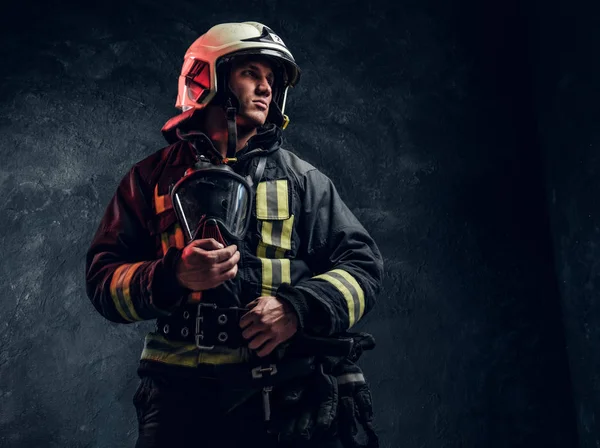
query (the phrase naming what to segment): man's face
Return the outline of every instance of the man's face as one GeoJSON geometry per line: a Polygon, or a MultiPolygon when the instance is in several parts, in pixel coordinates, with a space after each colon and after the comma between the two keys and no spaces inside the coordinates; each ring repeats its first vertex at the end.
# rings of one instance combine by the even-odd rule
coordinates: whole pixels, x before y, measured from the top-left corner
{"type": "Polygon", "coordinates": [[[273,71],[270,65],[266,60],[258,59],[245,59],[239,62],[233,64],[230,81],[230,89],[239,100],[240,106],[237,117],[237,124],[242,127],[251,128],[256,128],[261,126],[265,123],[269,110],[272,98],[272,87],[274,80],[274,76],[273,71]]]}

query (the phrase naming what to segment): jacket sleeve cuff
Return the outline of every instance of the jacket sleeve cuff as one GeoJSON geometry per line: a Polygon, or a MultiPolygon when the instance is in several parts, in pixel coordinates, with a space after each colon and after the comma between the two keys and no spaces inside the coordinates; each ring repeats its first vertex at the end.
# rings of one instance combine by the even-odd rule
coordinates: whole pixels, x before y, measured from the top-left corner
{"type": "Polygon", "coordinates": [[[309,295],[287,283],[283,283],[278,288],[275,294],[277,298],[287,303],[293,308],[297,315],[298,319],[298,330],[302,330],[308,333],[320,333],[322,329],[326,328],[329,320],[327,312],[320,303],[315,300],[309,295]]]}
{"type": "Polygon", "coordinates": [[[152,304],[162,314],[169,314],[182,304],[190,292],[188,289],[180,285],[176,277],[176,266],[182,254],[182,249],[171,247],[162,259],[157,264],[154,271],[152,279],[151,290],[152,304]]]}

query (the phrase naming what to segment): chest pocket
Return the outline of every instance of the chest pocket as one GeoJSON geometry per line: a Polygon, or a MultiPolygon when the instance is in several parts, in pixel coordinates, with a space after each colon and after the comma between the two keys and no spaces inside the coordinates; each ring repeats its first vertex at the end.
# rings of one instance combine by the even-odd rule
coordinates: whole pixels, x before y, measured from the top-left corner
{"type": "Polygon", "coordinates": [[[281,283],[291,283],[290,276],[290,259],[285,257],[292,249],[292,235],[294,216],[291,212],[292,208],[292,196],[289,183],[287,179],[260,182],[257,186],[255,206],[259,238],[257,249],[257,257],[261,260],[262,270],[262,286],[261,295],[273,295],[281,283]]]}
{"type": "Polygon", "coordinates": [[[273,258],[280,259],[285,257],[287,251],[292,250],[292,233],[294,220],[294,216],[291,212],[291,193],[287,179],[260,182],[257,187],[256,194],[256,213],[258,229],[260,239],[257,250],[257,255],[262,258],[273,258]]]}

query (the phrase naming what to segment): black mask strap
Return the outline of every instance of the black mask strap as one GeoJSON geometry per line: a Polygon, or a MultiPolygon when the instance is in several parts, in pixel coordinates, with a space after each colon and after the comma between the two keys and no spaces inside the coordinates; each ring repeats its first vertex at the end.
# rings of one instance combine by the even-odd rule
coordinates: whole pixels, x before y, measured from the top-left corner
{"type": "Polygon", "coordinates": [[[234,158],[236,153],[237,141],[236,109],[232,104],[231,98],[228,98],[226,106],[226,114],[228,131],[227,152],[227,158],[234,158]]]}

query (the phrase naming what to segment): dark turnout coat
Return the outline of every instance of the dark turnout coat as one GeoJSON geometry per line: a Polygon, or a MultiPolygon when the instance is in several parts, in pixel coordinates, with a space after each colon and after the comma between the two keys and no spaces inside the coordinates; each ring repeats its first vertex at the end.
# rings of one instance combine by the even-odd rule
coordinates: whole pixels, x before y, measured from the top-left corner
{"type": "MultiPolygon", "coordinates": [[[[255,169],[260,156],[266,156],[266,166],[260,182],[255,186],[254,204],[248,231],[243,241],[236,242],[241,254],[237,275],[228,288],[216,288],[201,299],[241,306],[261,296],[276,296],[290,303],[298,314],[300,327],[306,332],[326,336],[348,330],[372,309],[382,278],[383,262],[375,242],[341,199],[330,179],[313,166],[281,147],[281,130],[272,126],[259,132],[237,156],[238,161],[232,167],[244,177],[255,169]]],[[[87,254],[86,267],[87,294],[97,311],[112,322],[125,323],[167,317],[193,298],[193,293],[180,286],[175,277],[175,265],[185,244],[183,234],[170,200],[170,188],[195,163],[195,153],[190,141],[179,140],[135,164],[121,181],[104,214],[87,254]]],[[[146,362],[192,367],[202,363],[215,364],[244,362],[247,358],[247,348],[202,352],[193,344],[168,340],[156,331],[147,335],[141,358],[146,362]]],[[[195,142],[199,151],[211,144],[207,137],[195,142]]]]}

